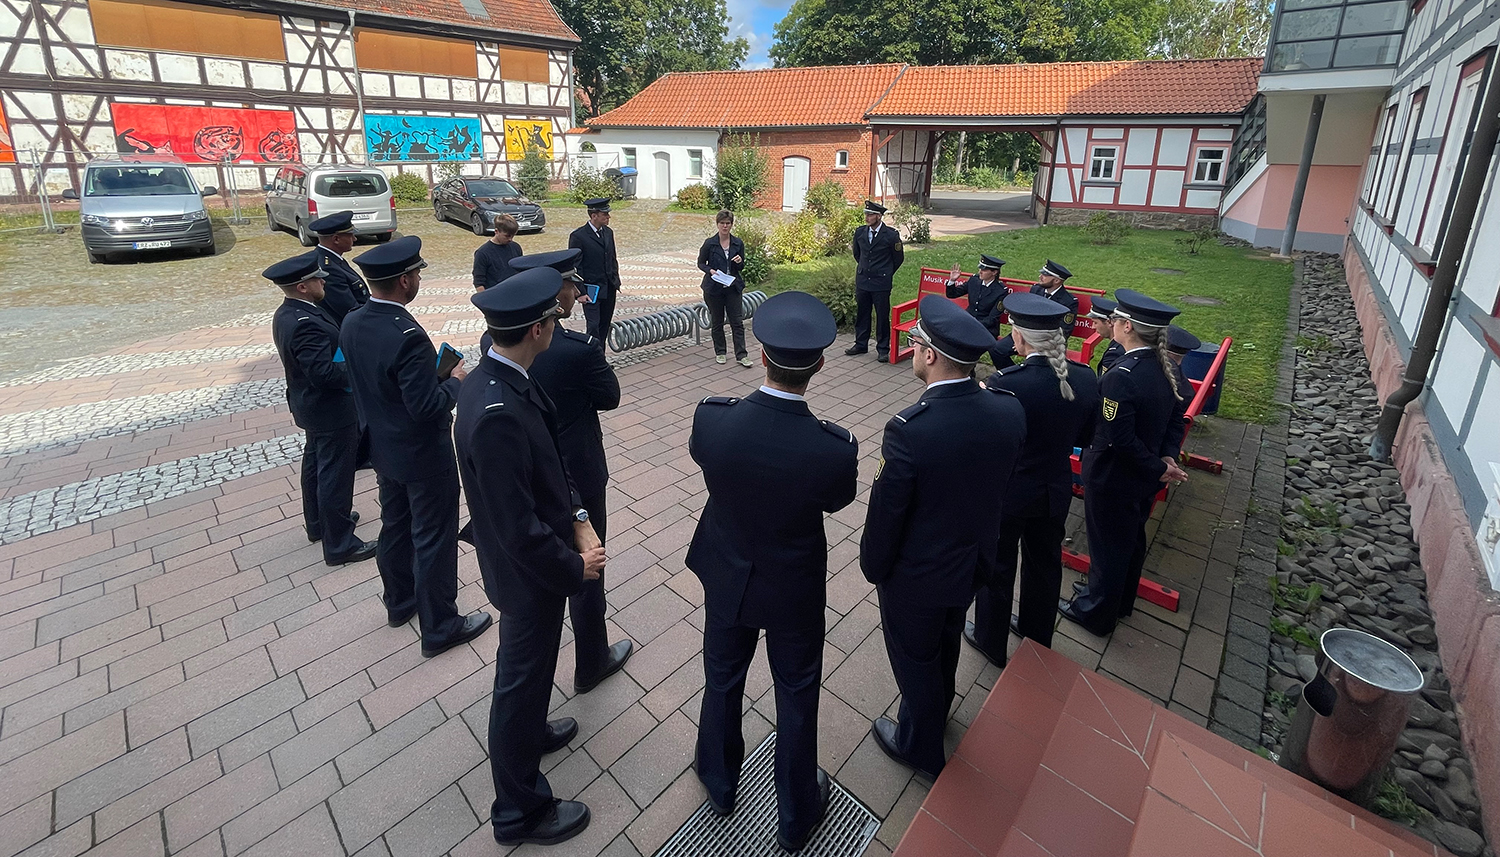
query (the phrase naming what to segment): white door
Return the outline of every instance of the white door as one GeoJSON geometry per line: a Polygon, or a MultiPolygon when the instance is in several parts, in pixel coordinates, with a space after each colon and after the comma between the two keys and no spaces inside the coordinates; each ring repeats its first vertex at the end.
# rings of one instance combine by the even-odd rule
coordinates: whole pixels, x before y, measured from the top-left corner
{"type": "Polygon", "coordinates": [[[654,199],[672,199],[669,153],[657,151],[654,155],[654,199]]]}
{"type": "Polygon", "coordinates": [[[789,157],[783,159],[783,211],[799,211],[803,208],[810,178],[810,159],[802,157],[789,157]]]}

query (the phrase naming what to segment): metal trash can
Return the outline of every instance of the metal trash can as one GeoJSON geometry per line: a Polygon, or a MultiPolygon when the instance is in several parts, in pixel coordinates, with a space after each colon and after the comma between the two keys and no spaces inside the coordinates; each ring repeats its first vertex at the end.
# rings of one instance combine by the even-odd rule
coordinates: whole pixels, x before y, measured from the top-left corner
{"type": "Polygon", "coordinates": [[[1321,635],[1317,674],[1305,687],[1288,732],[1280,762],[1283,767],[1359,804],[1368,806],[1377,793],[1407,719],[1410,698],[1424,686],[1424,674],[1406,654],[1378,637],[1356,629],[1334,628],[1321,635]]]}
{"type": "MultiPolygon", "coordinates": [[[[1216,343],[1202,343],[1199,348],[1184,355],[1181,364],[1182,371],[1187,378],[1200,381],[1204,379],[1213,362],[1217,357],[1221,346],[1216,343]]],[[[1224,369],[1221,365],[1216,381],[1217,385],[1212,394],[1205,399],[1202,413],[1206,415],[1216,414],[1223,389],[1223,377],[1224,369]]]]}

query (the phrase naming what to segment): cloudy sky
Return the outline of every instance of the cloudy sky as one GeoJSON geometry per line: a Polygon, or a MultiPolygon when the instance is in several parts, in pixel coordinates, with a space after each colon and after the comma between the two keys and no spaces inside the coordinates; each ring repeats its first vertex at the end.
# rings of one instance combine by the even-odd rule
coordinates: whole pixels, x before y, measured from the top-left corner
{"type": "Polygon", "coordinates": [[[730,28],[730,37],[745,37],[749,43],[749,53],[744,68],[760,68],[769,67],[768,51],[772,42],[775,24],[783,18],[791,4],[791,0],[727,0],[727,6],[731,21],[730,28]]]}

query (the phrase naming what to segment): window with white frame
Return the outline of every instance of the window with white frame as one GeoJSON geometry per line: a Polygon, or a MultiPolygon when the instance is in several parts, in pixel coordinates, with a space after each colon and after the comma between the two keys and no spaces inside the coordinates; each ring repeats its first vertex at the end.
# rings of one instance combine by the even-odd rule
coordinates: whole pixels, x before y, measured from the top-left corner
{"type": "Polygon", "coordinates": [[[1093,146],[1091,154],[1091,160],[1089,178],[1093,180],[1114,181],[1116,177],[1116,167],[1118,152],[1118,146],[1093,146]]]}
{"type": "Polygon", "coordinates": [[[1443,138],[1440,155],[1423,213],[1416,244],[1433,257],[1447,226],[1450,196],[1454,193],[1473,134],[1487,57],[1482,57],[1464,66],[1443,138]]]}
{"type": "Polygon", "coordinates": [[[689,161],[688,176],[689,179],[701,179],[703,174],[703,151],[700,149],[688,149],[688,156],[689,161]]]}
{"type": "Polygon", "coordinates": [[[637,152],[636,148],[622,148],[624,162],[623,166],[633,168],[637,168],[637,152]]]}
{"type": "Polygon", "coordinates": [[[1194,183],[1221,184],[1223,179],[1223,170],[1226,154],[1226,149],[1221,147],[1205,147],[1197,149],[1193,178],[1194,183]]]}
{"type": "Polygon", "coordinates": [[[835,157],[835,169],[847,169],[849,166],[849,152],[846,150],[837,150],[835,157]]]}

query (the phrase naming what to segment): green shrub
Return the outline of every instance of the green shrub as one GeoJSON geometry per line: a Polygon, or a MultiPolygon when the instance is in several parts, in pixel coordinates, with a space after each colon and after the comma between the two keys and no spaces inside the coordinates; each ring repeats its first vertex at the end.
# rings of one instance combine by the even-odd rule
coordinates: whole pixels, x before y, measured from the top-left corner
{"type": "Polygon", "coordinates": [[[964,184],[979,188],[999,188],[1006,185],[1005,175],[1001,170],[991,167],[973,167],[965,170],[963,176],[964,184]]]}
{"type": "Polygon", "coordinates": [[[791,220],[779,224],[773,229],[769,238],[768,245],[771,261],[779,263],[803,263],[823,254],[825,244],[823,239],[819,234],[819,225],[815,216],[810,210],[804,210],[791,220]]]}
{"type": "Polygon", "coordinates": [[[1091,216],[1087,223],[1081,229],[1094,245],[1111,245],[1121,243],[1130,233],[1131,227],[1124,219],[1106,212],[1098,212],[1091,216]]]}
{"type": "Polygon", "coordinates": [[[833,211],[825,220],[827,230],[825,254],[831,256],[850,255],[852,238],[856,229],[864,223],[862,209],[845,206],[833,211]]]}
{"type": "Polygon", "coordinates": [[[910,243],[921,244],[928,243],[931,239],[930,231],[931,221],[922,208],[914,203],[902,203],[890,212],[890,223],[904,235],[904,240],[910,243]]]}
{"type": "Polygon", "coordinates": [[[1026,170],[1020,170],[1013,175],[1011,183],[1015,186],[1026,187],[1030,187],[1034,184],[1035,177],[1034,173],[1026,170]]]}
{"type": "Polygon", "coordinates": [[[549,190],[551,177],[548,160],[536,147],[530,147],[526,152],[517,172],[517,187],[525,196],[534,201],[546,200],[549,190]]]}
{"type": "Polygon", "coordinates": [[[757,140],[746,135],[730,136],[719,150],[716,159],[712,194],[715,205],[731,211],[744,211],[753,207],[757,196],[769,187],[767,158],[757,146],[757,140]]]}
{"type": "Polygon", "coordinates": [[[622,197],[619,186],[611,179],[605,176],[600,170],[575,163],[571,167],[568,195],[570,201],[580,204],[594,198],[620,199],[622,197]]]}
{"type": "Polygon", "coordinates": [[[837,212],[847,208],[843,187],[831,177],[812,185],[806,192],[804,204],[806,208],[812,210],[819,218],[828,219],[837,212]]]}
{"type": "Polygon", "coordinates": [[[427,183],[419,176],[413,173],[400,173],[389,178],[389,184],[395,201],[399,204],[418,204],[427,201],[429,189],[427,183]]]}
{"type": "Polygon", "coordinates": [[[693,184],[682,188],[677,195],[677,204],[684,209],[699,211],[711,210],[713,205],[709,189],[701,184],[693,184]]]}
{"type": "Polygon", "coordinates": [[[846,329],[853,326],[856,313],[855,282],[856,266],[852,257],[845,256],[828,262],[808,278],[805,285],[806,290],[829,307],[839,328],[846,329]]]}
{"type": "Polygon", "coordinates": [[[768,278],[771,268],[771,263],[767,247],[767,235],[759,225],[747,225],[734,233],[743,241],[745,259],[741,274],[747,286],[752,288],[758,286],[768,278]]]}

